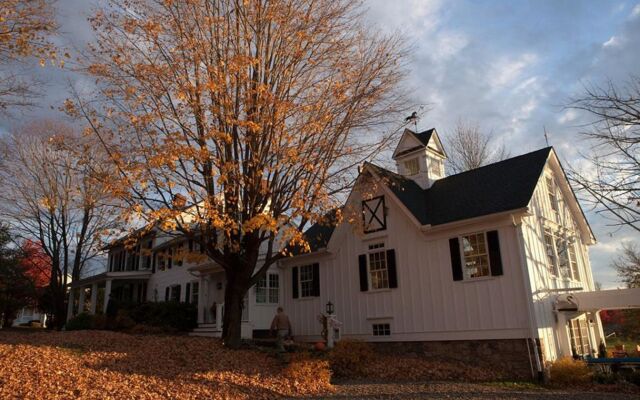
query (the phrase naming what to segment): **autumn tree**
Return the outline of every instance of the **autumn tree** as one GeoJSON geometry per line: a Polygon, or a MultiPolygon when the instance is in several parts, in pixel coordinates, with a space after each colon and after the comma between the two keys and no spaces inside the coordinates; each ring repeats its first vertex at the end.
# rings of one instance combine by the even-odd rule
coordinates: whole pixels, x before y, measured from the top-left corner
{"type": "Polygon", "coordinates": [[[399,36],[382,36],[362,20],[360,4],[348,0],[205,1],[115,0],[92,19],[97,40],[85,55],[86,73],[96,80],[98,91],[93,99],[76,96],[66,104],[69,114],[84,117],[92,134],[101,140],[119,174],[110,184],[113,192],[129,205],[129,213],[169,232],[183,235],[200,243],[206,254],[226,271],[226,281],[223,339],[232,348],[239,344],[242,298],[274,262],[285,256],[287,243],[307,247],[301,232],[334,205],[336,197],[352,182],[356,173],[354,166],[386,149],[400,128],[407,106],[398,85],[404,76],[405,45],[399,36]]]}
{"type": "Polygon", "coordinates": [[[34,240],[50,261],[50,268],[48,290],[52,298],[51,311],[54,327],[64,323],[66,287],[69,279],[78,280],[85,264],[99,253],[102,235],[115,224],[115,217],[110,210],[109,196],[104,187],[91,177],[103,163],[90,140],[75,133],[71,127],[58,121],[45,120],[28,124],[1,141],[2,158],[0,165],[0,216],[7,221],[13,233],[24,240],[34,240]]]}
{"type": "Polygon", "coordinates": [[[36,296],[35,286],[33,281],[21,264],[22,258],[20,248],[16,246],[7,226],[0,224],[0,327],[6,326],[10,326],[11,321],[15,318],[17,312],[23,307],[29,305],[35,300],[36,296]]]}
{"type": "Polygon", "coordinates": [[[453,173],[458,173],[478,168],[484,165],[496,162],[508,158],[509,154],[506,150],[503,144],[498,144],[490,133],[483,132],[479,124],[459,119],[456,124],[455,128],[445,136],[446,148],[448,157],[447,161],[449,170],[453,173]]]}
{"type": "Polygon", "coordinates": [[[640,250],[637,246],[630,242],[624,242],[622,245],[622,253],[612,261],[612,266],[617,272],[622,281],[629,287],[640,287],[640,250]]]}
{"type": "Polygon", "coordinates": [[[38,92],[34,86],[34,82],[16,71],[15,64],[28,60],[37,61],[43,66],[48,60],[55,61],[58,56],[48,36],[57,29],[54,17],[54,12],[51,0],[1,0],[0,5],[0,110],[6,110],[11,107],[32,105],[34,98],[38,96],[38,92]]]}
{"type": "Polygon", "coordinates": [[[572,166],[569,170],[569,178],[582,195],[583,199],[594,207],[598,213],[611,221],[614,226],[627,227],[640,232],[640,77],[631,77],[627,83],[621,86],[610,82],[605,86],[586,86],[583,95],[573,100],[568,107],[585,112],[591,119],[589,126],[582,134],[592,145],[591,152],[584,154],[584,164],[572,166]]]}

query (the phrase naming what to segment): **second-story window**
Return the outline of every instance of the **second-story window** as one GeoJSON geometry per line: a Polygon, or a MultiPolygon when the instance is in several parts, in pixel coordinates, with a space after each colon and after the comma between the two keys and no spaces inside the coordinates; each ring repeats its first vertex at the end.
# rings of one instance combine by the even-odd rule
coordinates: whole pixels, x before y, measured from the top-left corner
{"type": "Polygon", "coordinates": [[[579,281],[580,277],[578,263],[576,255],[575,246],[575,244],[571,243],[573,244],[569,244],[568,248],[569,260],[571,266],[571,270],[573,277],[574,280],[579,281]]]}
{"type": "Polygon", "coordinates": [[[557,194],[557,189],[554,181],[552,177],[548,176],[546,178],[546,186],[550,204],[552,210],[556,221],[559,221],[559,206],[557,194]]]}

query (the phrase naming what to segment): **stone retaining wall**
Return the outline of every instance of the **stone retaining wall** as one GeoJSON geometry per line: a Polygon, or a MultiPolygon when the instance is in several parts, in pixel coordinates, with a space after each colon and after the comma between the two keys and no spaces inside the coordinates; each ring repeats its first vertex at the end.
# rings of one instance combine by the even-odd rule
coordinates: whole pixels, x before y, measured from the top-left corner
{"type": "Polygon", "coordinates": [[[376,350],[383,354],[399,354],[410,355],[434,360],[455,361],[483,368],[490,368],[501,373],[505,378],[523,380],[532,380],[532,364],[535,371],[535,362],[533,348],[527,349],[528,340],[524,339],[508,339],[456,341],[395,342],[372,342],[376,350]]]}

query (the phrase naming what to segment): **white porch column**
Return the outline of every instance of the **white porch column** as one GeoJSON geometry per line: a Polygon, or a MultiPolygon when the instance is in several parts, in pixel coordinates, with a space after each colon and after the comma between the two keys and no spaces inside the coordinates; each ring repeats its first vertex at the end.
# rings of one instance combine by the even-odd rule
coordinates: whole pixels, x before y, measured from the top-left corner
{"type": "Polygon", "coordinates": [[[67,319],[68,322],[72,317],[73,319],[74,298],[74,294],[75,290],[74,288],[70,288],[69,293],[68,300],[67,319]]]}
{"type": "Polygon", "coordinates": [[[91,288],[90,310],[91,315],[92,314],[96,314],[97,296],[98,288],[98,284],[94,283],[91,288]]]}
{"type": "Polygon", "coordinates": [[[571,339],[568,330],[568,320],[566,314],[563,312],[558,312],[558,320],[557,325],[558,341],[560,348],[560,354],[557,355],[558,358],[565,357],[571,357],[572,355],[571,346],[572,348],[571,339]]]}
{"type": "Polygon", "coordinates": [[[112,281],[113,280],[109,279],[105,282],[104,300],[103,309],[103,313],[106,314],[109,301],[109,299],[111,292],[112,281]]]}
{"type": "Polygon", "coordinates": [[[84,312],[85,298],[85,287],[80,287],[79,290],[80,290],[79,297],[79,301],[78,314],[80,314],[84,312]]]}
{"type": "Polygon", "coordinates": [[[200,324],[204,323],[205,302],[204,295],[204,281],[203,276],[201,273],[199,276],[198,286],[197,313],[197,323],[200,324]]]}

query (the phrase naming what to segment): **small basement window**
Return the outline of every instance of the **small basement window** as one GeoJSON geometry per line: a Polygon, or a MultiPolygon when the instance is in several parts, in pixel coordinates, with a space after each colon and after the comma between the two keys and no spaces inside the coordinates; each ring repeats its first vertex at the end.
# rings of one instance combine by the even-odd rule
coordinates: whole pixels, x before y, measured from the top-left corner
{"type": "Polygon", "coordinates": [[[380,324],[374,324],[372,325],[373,331],[373,336],[390,336],[390,323],[382,323],[380,324]]]}

